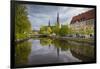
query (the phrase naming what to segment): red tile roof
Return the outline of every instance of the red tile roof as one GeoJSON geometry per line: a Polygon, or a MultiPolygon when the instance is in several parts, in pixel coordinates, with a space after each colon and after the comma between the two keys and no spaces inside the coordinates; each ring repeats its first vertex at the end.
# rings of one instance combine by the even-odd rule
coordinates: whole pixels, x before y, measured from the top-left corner
{"type": "Polygon", "coordinates": [[[90,10],[86,12],[73,17],[71,21],[71,24],[75,23],[77,21],[83,21],[95,18],[95,10],[93,9],[91,10],[90,10]]]}

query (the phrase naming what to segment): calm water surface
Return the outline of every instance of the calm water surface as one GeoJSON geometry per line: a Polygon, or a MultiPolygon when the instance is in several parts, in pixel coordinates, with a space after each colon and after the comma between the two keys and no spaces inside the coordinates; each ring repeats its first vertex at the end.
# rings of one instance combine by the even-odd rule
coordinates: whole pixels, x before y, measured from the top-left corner
{"type": "Polygon", "coordinates": [[[46,64],[63,63],[78,62],[84,62],[93,61],[94,59],[94,45],[92,45],[84,43],[78,43],[74,41],[64,40],[57,40],[46,38],[35,38],[31,39],[27,41],[20,43],[17,44],[15,50],[15,63],[16,67],[31,65],[37,65],[46,64]]]}

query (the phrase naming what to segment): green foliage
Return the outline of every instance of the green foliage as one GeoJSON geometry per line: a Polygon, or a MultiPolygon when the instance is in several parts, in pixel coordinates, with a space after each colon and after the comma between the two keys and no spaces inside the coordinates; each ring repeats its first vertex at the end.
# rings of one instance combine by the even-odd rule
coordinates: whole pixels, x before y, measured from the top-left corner
{"type": "Polygon", "coordinates": [[[94,33],[94,29],[87,28],[86,30],[86,34],[89,34],[94,33]]]}
{"type": "MultiPolygon", "coordinates": [[[[86,61],[91,60],[92,58],[94,58],[94,50],[93,50],[94,49],[94,46],[88,46],[88,45],[85,45],[85,44],[83,45],[83,44],[74,44],[74,43],[72,43],[71,41],[68,40],[59,40],[59,39],[55,39],[55,40],[53,40],[53,43],[56,48],[60,48],[63,51],[70,49],[72,51],[73,50],[75,53],[77,53],[77,57],[78,55],[81,54],[81,58],[82,56],[85,56],[86,58],[84,58],[86,61]],[[69,42],[70,42],[70,43],[69,42]],[[87,59],[88,58],[88,59],[87,59]]],[[[84,39],[80,40],[84,42],[84,39]]],[[[91,40],[88,40],[91,41],[91,40]]],[[[78,40],[79,41],[79,39],[78,40]]]]}
{"type": "Polygon", "coordinates": [[[94,33],[94,30],[90,28],[86,28],[86,29],[81,28],[79,31],[80,34],[87,34],[88,35],[94,33]]]}
{"type": "Polygon", "coordinates": [[[16,36],[17,39],[23,38],[21,39],[26,38],[29,36],[27,34],[19,33],[17,33],[16,36]]]}
{"type": "Polygon", "coordinates": [[[46,26],[42,26],[40,29],[40,32],[38,33],[43,34],[47,34],[46,30],[47,32],[47,27],[46,26]]]}
{"type": "Polygon", "coordinates": [[[22,37],[24,34],[23,33],[27,32],[28,34],[31,30],[31,25],[28,19],[27,14],[28,16],[26,9],[26,7],[24,5],[16,4],[15,11],[15,33],[17,37],[16,38],[16,39],[20,37],[22,33],[22,37]]]}
{"type": "Polygon", "coordinates": [[[40,29],[40,34],[51,34],[52,32],[51,28],[47,26],[42,26],[40,29]]]}
{"type": "Polygon", "coordinates": [[[41,38],[40,40],[40,44],[43,46],[48,46],[52,44],[52,40],[48,38],[41,38]]]}
{"type": "Polygon", "coordinates": [[[50,33],[51,35],[52,31],[51,27],[48,27],[47,29],[49,35],[50,33]]]}
{"type": "Polygon", "coordinates": [[[57,35],[59,35],[60,28],[58,24],[56,23],[54,28],[53,29],[54,33],[57,35]]]}
{"type": "Polygon", "coordinates": [[[68,34],[88,34],[88,35],[94,32],[94,30],[90,28],[85,28],[87,29],[81,28],[78,30],[76,30],[72,28],[67,25],[62,25],[61,28],[57,25],[49,27],[47,26],[42,26],[40,29],[40,33],[43,34],[50,34],[54,33],[59,36],[64,36],[68,34]]]}
{"type": "Polygon", "coordinates": [[[62,25],[61,28],[57,25],[55,26],[54,26],[51,28],[54,34],[55,32],[56,35],[63,36],[64,36],[70,33],[70,31],[73,31],[67,26],[69,25],[62,25]]]}
{"type": "Polygon", "coordinates": [[[28,57],[31,51],[31,44],[33,43],[29,42],[25,41],[27,42],[20,43],[15,46],[15,64],[18,65],[23,65],[28,63],[28,57]]]}
{"type": "Polygon", "coordinates": [[[61,28],[57,25],[49,27],[47,26],[42,26],[40,29],[40,33],[43,34],[50,34],[55,33],[57,35],[63,36],[67,34],[69,34],[70,30],[70,28],[66,25],[62,25],[61,28]]]}
{"type": "Polygon", "coordinates": [[[59,33],[60,36],[66,36],[64,35],[69,34],[69,27],[66,25],[62,25],[60,30],[59,33]]]}
{"type": "Polygon", "coordinates": [[[50,27],[52,31],[53,34],[55,31],[55,27],[57,26],[52,26],[50,27]]]}

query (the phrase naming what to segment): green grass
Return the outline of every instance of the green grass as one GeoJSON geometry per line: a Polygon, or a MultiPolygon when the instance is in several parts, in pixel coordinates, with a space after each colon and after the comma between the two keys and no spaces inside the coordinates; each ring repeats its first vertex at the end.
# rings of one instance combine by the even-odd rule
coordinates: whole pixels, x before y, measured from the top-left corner
{"type": "Polygon", "coordinates": [[[16,34],[15,38],[18,39],[23,39],[28,37],[28,35],[26,34],[16,34]]]}

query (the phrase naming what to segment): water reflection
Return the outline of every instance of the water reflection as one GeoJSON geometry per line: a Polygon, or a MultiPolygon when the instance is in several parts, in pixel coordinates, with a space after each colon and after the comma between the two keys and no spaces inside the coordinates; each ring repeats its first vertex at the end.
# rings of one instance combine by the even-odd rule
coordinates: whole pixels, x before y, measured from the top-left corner
{"type": "Polygon", "coordinates": [[[25,42],[17,44],[15,47],[15,65],[17,66],[26,65],[28,62],[28,57],[31,51],[31,47],[32,43],[27,41],[25,41],[25,42]]]}
{"type": "Polygon", "coordinates": [[[40,44],[43,46],[49,46],[50,48],[50,44],[51,45],[53,40],[52,40],[48,38],[40,38],[40,44]]]}
{"type": "Polygon", "coordinates": [[[60,47],[62,51],[66,51],[66,50],[70,49],[72,55],[77,58],[83,61],[83,62],[94,61],[94,54],[95,56],[94,51],[94,45],[91,45],[83,43],[76,44],[70,41],[65,42],[67,41],[55,40],[53,41],[55,46],[58,47],[60,47]]]}
{"type": "Polygon", "coordinates": [[[16,53],[15,58],[16,66],[27,65],[35,65],[46,64],[59,63],[63,63],[78,62],[83,62],[94,61],[94,45],[85,44],[81,43],[77,43],[73,41],[65,40],[60,40],[45,38],[36,38],[34,39],[35,38],[31,39],[28,41],[26,41],[22,43],[17,44],[16,49],[16,53]]]}

